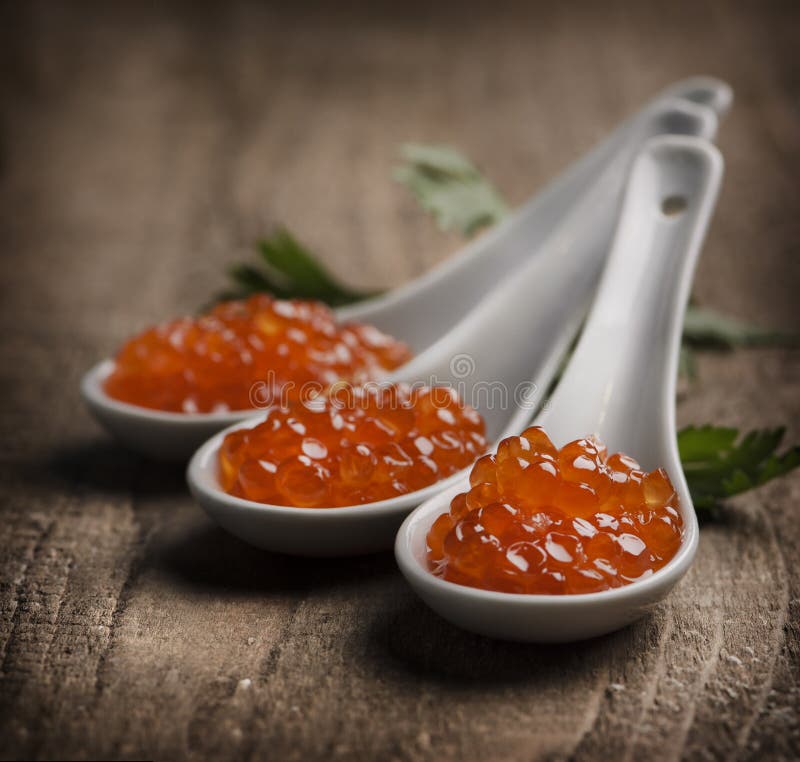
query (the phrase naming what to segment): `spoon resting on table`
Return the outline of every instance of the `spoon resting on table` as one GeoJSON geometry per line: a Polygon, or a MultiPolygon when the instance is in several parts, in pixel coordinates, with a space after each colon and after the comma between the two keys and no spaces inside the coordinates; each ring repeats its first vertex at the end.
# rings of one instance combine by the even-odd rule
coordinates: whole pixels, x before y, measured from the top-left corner
{"type": "Polygon", "coordinates": [[[664,468],[678,494],[683,533],[678,551],[667,564],[647,577],[613,589],[578,595],[533,595],[499,592],[460,585],[434,576],[427,566],[426,536],[436,518],[447,511],[452,498],[469,487],[466,479],[430,499],[407,517],[396,537],[395,554],[402,573],[424,601],[446,619],[467,630],[496,638],[537,642],[560,642],[592,637],[618,629],[642,616],[663,599],[690,567],[698,545],[698,524],[677,450],[675,423],[675,387],[683,317],[701,245],[713,210],[722,174],[722,158],[707,141],[685,137],[657,137],[642,151],[633,168],[612,250],[578,345],[553,396],[537,420],[558,447],[577,438],[595,435],[612,450],[625,451],[648,469],[664,468]]]}

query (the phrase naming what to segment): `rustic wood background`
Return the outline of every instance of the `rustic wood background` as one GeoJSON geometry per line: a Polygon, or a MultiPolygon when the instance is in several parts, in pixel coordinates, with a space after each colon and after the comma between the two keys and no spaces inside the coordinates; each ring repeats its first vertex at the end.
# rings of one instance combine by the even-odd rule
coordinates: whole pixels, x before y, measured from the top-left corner
{"type": "MultiPolygon", "coordinates": [[[[53,2],[3,3],[0,18],[0,243],[2,251],[0,477],[0,754],[25,758],[510,759],[797,758],[800,754],[800,472],[733,502],[723,521],[704,527],[697,564],[670,599],[650,618],[614,635],[569,647],[525,647],[481,640],[452,628],[421,606],[399,575],[390,555],[324,563],[278,557],[251,549],[216,529],[187,496],[181,468],[151,464],[116,447],[89,418],[78,399],[82,372],[144,324],[198,307],[221,285],[224,266],[248,255],[254,237],[284,222],[352,284],[392,286],[420,273],[456,247],[458,239],[441,235],[389,177],[401,140],[450,141],[475,157],[513,201],[521,201],[659,88],[690,73],[713,73],[733,83],[738,101],[720,136],[728,176],[695,286],[701,302],[777,328],[797,330],[800,279],[798,5],[702,1],[643,3],[464,3],[260,4],[53,2]]],[[[797,350],[756,350],[702,356],[699,380],[679,407],[680,420],[754,426],[786,423],[797,441],[800,364],[797,350]]]]}

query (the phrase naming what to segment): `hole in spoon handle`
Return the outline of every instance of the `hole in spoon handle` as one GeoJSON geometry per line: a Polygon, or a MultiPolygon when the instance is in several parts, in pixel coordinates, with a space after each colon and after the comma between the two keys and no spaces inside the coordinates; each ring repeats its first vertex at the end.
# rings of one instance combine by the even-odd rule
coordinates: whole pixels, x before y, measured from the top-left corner
{"type": "Polygon", "coordinates": [[[596,433],[611,450],[631,453],[646,467],[662,465],[658,450],[673,422],[675,379],[683,316],[700,247],[717,193],[722,167],[718,152],[704,140],[672,136],[649,141],[634,163],[609,258],[581,338],[548,407],[539,419],[558,446],[579,437],[596,433]]]}
{"type": "Polygon", "coordinates": [[[686,210],[688,203],[687,199],[685,197],[677,195],[671,195],[665,197],[662,201],[661,206],[661,210],[664,215],[668,217],[678,216],[686,210]]]}

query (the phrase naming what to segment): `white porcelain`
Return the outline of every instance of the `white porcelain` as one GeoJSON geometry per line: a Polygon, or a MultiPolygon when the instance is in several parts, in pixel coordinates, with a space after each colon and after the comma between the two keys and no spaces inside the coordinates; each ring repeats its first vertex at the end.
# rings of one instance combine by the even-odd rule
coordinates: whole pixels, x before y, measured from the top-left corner
{"type": "Polygon", "coordinates": [[[594,433],[608,445],[610,451],[623,451],[638,459],[645,468],[665,467],[679,495],[685,532],[677,556],[650,577],[616,589],[593,594],[561,596],[511,594],[480,590],[448,582],[432,575],[426,568],[426,534],[437,517],[448,509],[453,496],[467,487],[466,479],[427,501],[406,519],[397,535],[395,550],[398,564],[412,587],[431,608],[459,627],[496,638],[536,642],[570,641],[596,636],[623,627],[651,610],[685,574],[695,555],[698,539],[697,521],[678,455],[675,432],[675,384],[683,316],[698,255],[715,202],[722,174],[722,159],[714,147],[699,138],[657,137],[644,149],[633,167],[612,249],[581,338],[562,379],[545,411],[537,418],[558,445],[594,433]],[[687,207],[680,213],[670,217],[661,210],[666,198],[683,198],[687,207]]]}
{"type": "MultiPolygon", "coordinates": [[[[723,115],[729,107],[732,92],[727,84],[704,76],[678,82],[652,101],[508,219],[485,233],[438,267],[405,286],[376,299],[337,310],[339,320],[365,320],[409,343],[414,351],[421,352],[453,330],[454,334],[414,363],[409,372],[402,371],[398,377],[413,377],[421,371],[439,372],[445,344],[456,347],[473,328],[457,324],[486,294],[487,284],[500,283],[531,257],[548,246],[565,246],[574,228],[575,206],[587,207],[589,197],[599,198],[600,207],[591,212],[614,209],[623,177],[637,148],[651,135],[667,132],[710,135],[717,128],[714,114],[723,115]]],[[[81,384],[84,399],[95,418],[124,445],[152,457],[181,460],[189,457],[211,434],[259,412],[250,410],[221,413],[170,414],[118,402],[104,393],[102,382],[114,365],[106,359],[87,372],[81,384]]],[[[540,389],[545,388],[581,317],[562,318],[558,337],[542,330],[549,356],[529,359],[528,365],[543,370],[535,380],[540,389]]],[[[614,213],[597,214],[606,233],[614,213]]],[[[587,271],[580,275],[584,289],[597,275],[587,271]]],[[[605,239],[599,234],[595,239],[596,251],[604,251],[605,239]]],[[[492,312],[491,304],[486,305],[483,312],[492,312]]],[[[517,421],[502,423],[514,427],[517,421]]],[[[539,270],[549,270],[544,262],[539,270]]]]}
{"type": "MultiPolygon", "coordinates": [[[[484,416],[491,440],[523,428],[532,416],[537,398],[512,403],[512,393],[534,378],[537,390],[545,390],[582,317],[611,243],[625,176],[619,167],[609,167],[578,199],[565,224],[543,243],[537,255],[491,291],[470,315],[393,377],[412,382],[449,383],[484,416]],[[508,391],[506,403],[480,393],[481,387],[508,391]]],[[[330,509],[299,509],[253,502],[230,496],[218,485],[217,452],[223,438],[220,434],[200,448],[189,464],[188,482],[199,503],[218,522],[252,544],[274,551],[302,554],[348,555],[368,549],[390,548],[403,517],[431,495],[447,486],[443,481],[422,490],[378,503],[330,509]],[[342,532],[332,531],[338,516],[342,522],[342,532]],[[309,530],[318,521],[317,530],[309,530]]],[[[715,113],[704,107],[677,101],[657,107],[644,134],[659,134],[667,124],[689,133],[712,137],[716,128],[715,113]]],[[[248,421],[227,431],[252,424],[248,421]]]]}
{"type": "Polygon", "coordinates": [[[578,200],[610,166],[626,175],[632,159],[647,138],[658,133],[684,132],[682,115],[670,115],[667,110],[678,101],[707,107],[720,119],[728,112],[732,101],[732,90],[726,83],[714,78],[697,76],[676,82],[655,97],[505,220],[486,231],[458,252],[410,283],[370,300],[342,308],[337,312],[341,318],[369,322],[391,335],[401,336],[417,354],[436,341],[463,318],[471,306],[483,297],[487,287],[522,264],[561,227],[578,200]],[[662,112],[661,125],[654,127],[658,112],[662,112]]]}
{"type": "MultiPolygon", "coordinates": [[[[192,495],[203,508],[220,526],[247,543],[266,550],[300,556],[349,556],[377,552],[390,548],[400,523],[410,508],[400,500],[393,499],[357,506],[333,508],[301,508],[264,504],[235,497],[223,491],[219,485],[217,456],[220,444],[228,432],[241,428],[251,428],[260,422],[261,418],[251,418],[214,435],[192,457],[187,470],[187,480],[192,495]]],[[[416,493],[423,500],[431,497],[444,487],[460,478],[459,474],[416,493]]]]}
{"type": "Polygon", "coordinates": [[[95,366],[81,378],[81,391],[84,401],[97,421],[118,440],[131,449],[158,460],[185,460],[200,444],[224,427],[253,416],[253,411],[244,411],[196,414],[192,415],[148,409],[116,400],[105,393],[103,384],[114,369],[113,360],[105,360],[95,366]]]}
{"type": "MultiPolygon", "coordinates": [[[[658,102],[636,125],[635,138],[574,197],[571,205],[549,236],[537,242],[510,272],[495,276],[496,285],[485,291],[473,309],[458,323],[391,376],[396,379],[411,381],[421,380],[451,385],[482,414],[491,440],[523,429],[555,376],[560,360],[582,321],[610,249],[625,185],[634,157],[651,138],[665,134],[680,134],[713,139],[718,125],[716,114],[708,108],[684,100],[664,100],[658,102]],[[498,405],[499,397],[490,400],[488,389],[529,390],[525,404],[498,405]]],[[[517,249],[525,250],[520,239],[517,249]]],[[[520,404],[522,395],[514,394],[520,404]]]]}

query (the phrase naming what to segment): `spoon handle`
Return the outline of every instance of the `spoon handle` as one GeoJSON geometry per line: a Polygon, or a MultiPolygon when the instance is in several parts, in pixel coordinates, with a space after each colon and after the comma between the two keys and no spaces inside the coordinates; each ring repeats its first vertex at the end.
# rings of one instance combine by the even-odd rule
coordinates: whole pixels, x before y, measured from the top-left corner
{"type": "Polygon", "coordinates": [[[450,383],[462,397],[481,411],[491,439],[516,433],[524,427],[558,369],[558,365],[585,314],[612,241],[625,186],[637,146],[644,146],[651,137],[674,132],[712,138],[718,125],[713,111],[696,104],[678,100],[668,101],[653,108],[631,136],[632,145],[610,163],[576,198],[549,236],[542,241],[529,242],[524,263],[512,272],[486,276],[500,283],[486,283],[482,297],[456,326],[394,374],[395,379],[432,383],[450,383]],[[458,361],[466,358],[466,369],[458,361]]]}
{"type": "Polygon", "coordinates": [[[632,168],[611,251],[580,340],[553,397],[537,420],[559,445],[577,437],[596,434],[610,449],[633,453],[647,468],[662,464],[664,441],[674,442],[674,405],[676,376],[683,318],[693,274],[721,181],[723,163],[719,152],[705,140],[681,136],[654,137],[639,154],[632,168]]]}
{"type": "MultiPolygon", "coordinates": [[[[574,205],[610,166],[628,165],[644,134],[651,130],[655,115],[678,102],[688,107],[698,106],[718,117],[726,112],[731,100],[731,89],[725,82],[709,77],[693,77],[670,86],[625,121],[604,140],[516,211],[512,216],[484,233],[454,256],[414,281],[377,298],[337,310],[340,320],[364,320],[391,334],[402,336],[417,353],[427,347],[466,314],[465,305],[474,304],[499,274],[511,272],[528,259],[547,238],[551,237],[574,205]]],[[[675,127],[667,124],[660,132],[683,132],[679,122],[675,127]]]]}
{"type": "Polygon", "coordinates": [[[693,76],[675,83],[664,90],[659,97],[666,98],[678,98],[706,106],[714,110],[719,118],[724,117],[729,111],[733,101],[733,92],[731,87],[724,82],[716,78],[707,76],[693,76]]]}

